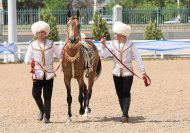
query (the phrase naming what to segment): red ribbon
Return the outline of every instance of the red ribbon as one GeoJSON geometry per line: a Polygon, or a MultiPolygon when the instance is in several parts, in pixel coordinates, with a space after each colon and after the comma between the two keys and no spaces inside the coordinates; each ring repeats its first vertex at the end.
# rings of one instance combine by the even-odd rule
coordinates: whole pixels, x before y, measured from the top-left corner
{"type": "Polygon", "coordinates": [[[35,69],[34,71],[35,66],[35,62],[33,58],[31,61],[31,69],[30,73],[32,73],[32,81],[35,82],[37,80],[33,78],[34,73],[35,75],[35,69]]]}

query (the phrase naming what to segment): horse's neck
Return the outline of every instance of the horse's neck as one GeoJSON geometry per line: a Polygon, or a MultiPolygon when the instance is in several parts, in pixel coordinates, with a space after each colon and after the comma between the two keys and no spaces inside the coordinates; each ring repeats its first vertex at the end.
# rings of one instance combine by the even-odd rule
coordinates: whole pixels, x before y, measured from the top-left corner
{"type": "Polygon", "coordinates": [[[67,52],[70,56],[74,56],[80,49],[80,47],[78,43],[76,44],[67,43],[65,49],[64,48],[65,52],[67,52]]]}

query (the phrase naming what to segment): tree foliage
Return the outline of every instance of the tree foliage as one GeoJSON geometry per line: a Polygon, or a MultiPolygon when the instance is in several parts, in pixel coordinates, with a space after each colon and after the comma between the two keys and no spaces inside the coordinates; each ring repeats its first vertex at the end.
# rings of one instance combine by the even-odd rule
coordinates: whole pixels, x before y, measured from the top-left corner
{"type": "Polygon", "coordinates": [[[43,2],[46,8],[48,8],[52,10],[53,8],[54,10],[57,9],[55,10],[61,9],[65,9],[67,5],[66,6],[66,1],[64,0],[44,0],[43,2]]]}
{"type": "MultiPolygon", "coordinates": [[[[118,4],[122,6],[122,7],[131,8],[139,8],[146,7],[144,8],[154,7],[158,7],[156,8],[163,7],[177,7],[177,0],[126,0],[128,1],[122,0],[110,0],[107,5],[107,7],[112,8],[114,5],[118,4]]],[[[180,0],[180,7],[189,7],[190,3],[190,0],[180,0]]]]}
{"type": "Polygon", "coordinates": [[[73,5],[71,5],[75,8],[79,8],[77,7],[82,8],[86,8],[93,7],[93,0],[73,0],[73,5]]]}
{"type": "MultiPolygon", "coordinates": [[[[177,0],[109,0],[109,1],[106,6],[107,7],[111,8],[115,5],[118,4],[125,8],[125,7],[128,8],[150,7],[150,5],[154,7],[171,7],[171,5],[177,7],[177,0]]],[[[66,2],[70,0],[16,0],[17,2],[17,9],[32,9],[43,8],[46,4],[46,8],[48,5],[50,9],[62,9],[68,6],[66,2]]],[[[73,0],[74,7],[75,6],[77,6],[81,8],[92,7],[93,7],[94,1],[94,0],[73,0]],[[77,2],[79,1],[79,3],[77,2]]],[[[190,0],[180,0],[180,7],[189,7],[190,5],[190,0]]],[[[4,9],[7,9],[7,0],[2,0],[4,9]]],[[[106,0],[97,0],[98,3],[101,3],[106,0]]]]}
{"type": "Polygon", "coordinates": [[[111,38],[109,32],[109,30],[107,26],[106,20],[102,19],[101,15],[97,12],[96,12],[93,17],[93,20],[94,22],[92,26],[93,26],[93,35],[95,36],[95,40],[99,40],[102,36],[106,37],[107,40],[110,40],[111,38]]]}
{"type": "Polygon", "coordinates": [[[161,30],[157,27],[157,23],[154,21],[155,22],[150,21],[150,22],[146,27],[144,33],[144,39],[147,40],[159,40],[163,38],[163,34],[161,30]]]}
{"type": "Polygon", "coordinates": [[[42,1],[40,0],[16,0],[17,2],[17,8],[20,9],[36,9],[40,7],[44,7],[43,0],[42,1]]]}
{"type": "Polygon", "coordinates": [[[108,8],[112,8],[113,6],[117,4],[123,7],[132,8],[136,7],[137,4],[141,2],[141,0],[126,0],[128,1],[120,0],[110,0],[107,5],[108,8]]]}

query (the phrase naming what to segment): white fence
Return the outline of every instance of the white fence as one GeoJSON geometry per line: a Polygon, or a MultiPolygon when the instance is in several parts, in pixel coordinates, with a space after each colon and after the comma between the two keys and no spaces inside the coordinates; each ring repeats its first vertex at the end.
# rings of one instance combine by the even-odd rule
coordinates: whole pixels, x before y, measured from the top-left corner
{"type": "MultiPolygon", "coordinates": [[[[187,40],[158,40],[160,41],[152,40],[132,40],[132,42],[134,42],[143,58],[160,58],[162,59],[168,57],[172,58],[173,57],[190,57],[190,39],[185,39],[187,40]]],[[[31,42],[18,42],[14,43],[0,43],[0,62],[11,62],[15,60],[13,58],[17,58],[16,60],[23,61],[24,59],[27,48],[30,43],[31,42]],[[15,45],[17,46],[17,50],[15,50],[15,45]]],[[[97,47],[99,51],[99,52],[101,56],[101,42],[99,41],[93,41],[94,43],[97,47]]],[[[61,49],[63,46],[65,42],[59,41],[54,43],[61,49]]],[[[107,41],[107,45],[109,45],[111,41],[107,41]]]]}
{"type": "MultiPolygon", "coordinates": [[[[169,57],[169,58],[176,57],[189,57],[190,59],[190,39],[182,39],[180,40],[132,40],[137,47],[139,51],[143,58],[159,58],[163,59],[169,57]]],[[[98,42],[94,41],[94,42],[98,48],[101,54],[101,42],[97,41],[98,42]]],[[[110,41],[107,41],[108,46],[110,43],[110,41]]]]}
{"type": "MultiPolygon", "coordinates": [[[[3,63],[10,62],[14,62],[15,60],[19,61],[23,61],[28,47],[31,42],[31,41],[27,42],[21,42],[9,43],[3,42],[5,43],[0,43],[0,62],[5,62],[3,63]],[[15,45],[17,46],[15,49],[15,45]]],[[[61,41],[59,42],[55,42],[56,45],[61,49],[64,44],[65,43],[61,41]]]]}

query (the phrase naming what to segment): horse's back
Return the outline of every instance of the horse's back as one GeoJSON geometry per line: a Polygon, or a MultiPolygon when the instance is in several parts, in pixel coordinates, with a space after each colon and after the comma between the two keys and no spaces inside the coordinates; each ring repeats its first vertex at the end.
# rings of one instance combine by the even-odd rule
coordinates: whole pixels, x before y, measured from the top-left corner
{"type": "Polygon", "coordinates": [[[85,41],[86,41],[88,45],[90,45],[93,49],[97,57],[99,58],[99,55],[98,50],[95,44],[90,40],[86,39],[85,41]]]}
{"type": "Polygon", "coordinates": [[[94,77],[98,78],[100,74],[101,70],[101,60],[99,54],[98,49],[94,43],[90,40],[87,39],[85,40],[87,44],[93,48],[95,56],[93,68],[93,70],[96,74],[95,73],[96,76],[94,77]]]}

